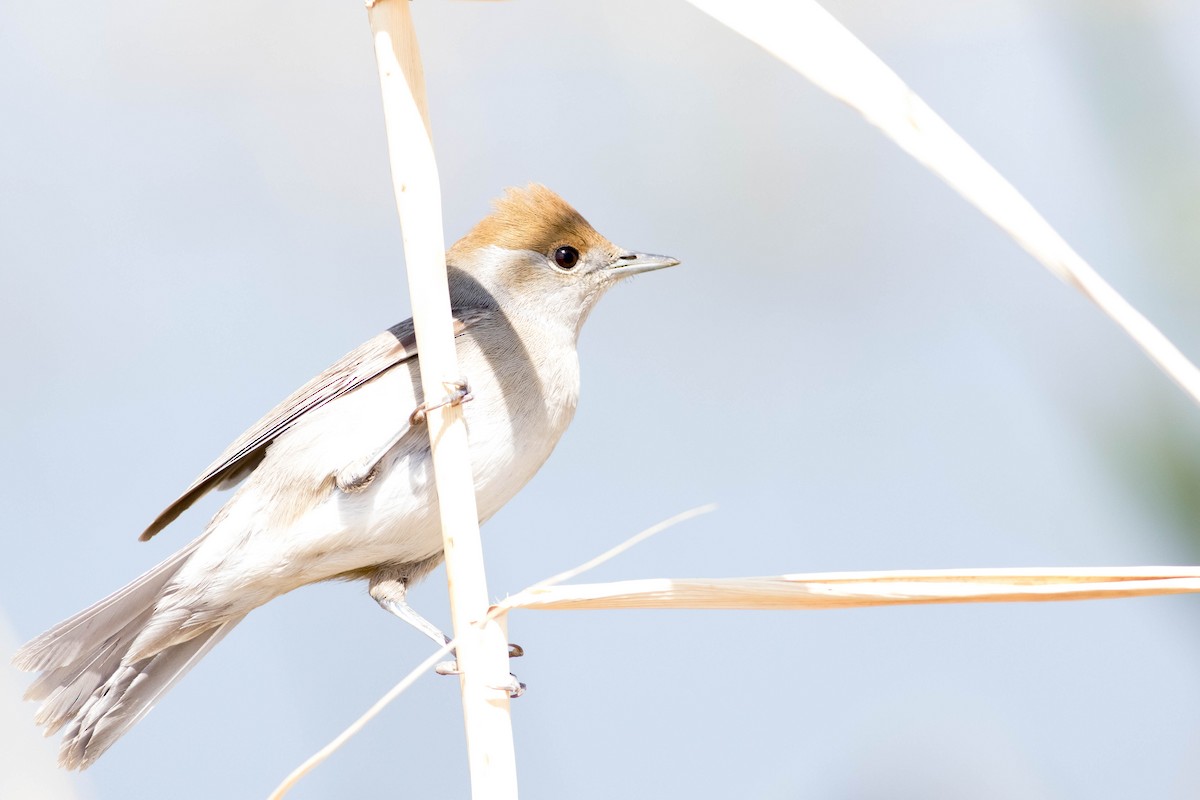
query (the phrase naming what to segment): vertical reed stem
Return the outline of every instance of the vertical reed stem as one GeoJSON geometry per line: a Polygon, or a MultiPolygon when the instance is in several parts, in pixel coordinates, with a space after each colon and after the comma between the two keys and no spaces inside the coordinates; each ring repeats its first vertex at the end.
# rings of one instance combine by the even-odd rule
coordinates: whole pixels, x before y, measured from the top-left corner
{"type": "MultiPolygon", "coordinates": [[[[379,0],[367,7],[379,69],[393,184],[401,224],[419,354],[420,373],[425,397],[434,403],[449,393],[446,383],[462,377],[457,364],[446,271],[439,180],[431,140],[422,67],[408,0],[379,0]]],[[[452,616],[456,640],[473,800],[514,800],[517,796],[515,757],[507,692],[502,687],[508,679],[506,633],[497,619],[475,626],[485,619],[489,605],[466,430],[460,407],[446,405],[427,414],[445,552],[452,616]]],[[[397,409],[398,421],[411,410],[397,409]]]]}

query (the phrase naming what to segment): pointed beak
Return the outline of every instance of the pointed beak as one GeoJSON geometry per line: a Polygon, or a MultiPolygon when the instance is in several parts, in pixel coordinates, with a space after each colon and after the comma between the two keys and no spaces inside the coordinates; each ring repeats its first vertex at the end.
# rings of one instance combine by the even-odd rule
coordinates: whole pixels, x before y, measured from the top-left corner
{"type": "Polygon", "coordinates": [[[615,279],[674,266],[681,263],[678,259],[668,256],[639,253],[626,253],[619,256],[605,270],[606,274],[615,279]]]}

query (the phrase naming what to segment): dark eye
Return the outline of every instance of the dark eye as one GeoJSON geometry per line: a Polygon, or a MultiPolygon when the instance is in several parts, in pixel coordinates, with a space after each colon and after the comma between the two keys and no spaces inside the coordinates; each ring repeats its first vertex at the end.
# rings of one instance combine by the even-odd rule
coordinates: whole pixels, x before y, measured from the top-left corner
{"type": "Polygon", "coordinates": [[[565,270],[569,270],[574,268],[578,262],[579,258],[579,253],[576,248],[569,246],[563,246],[556,249],[554,255],[554,260],[558,267],[565,270]]]}

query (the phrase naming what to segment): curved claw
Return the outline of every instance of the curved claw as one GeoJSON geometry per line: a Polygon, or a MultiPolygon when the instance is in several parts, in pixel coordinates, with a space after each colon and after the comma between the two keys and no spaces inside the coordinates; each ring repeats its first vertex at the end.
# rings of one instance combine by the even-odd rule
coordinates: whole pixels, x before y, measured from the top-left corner
{"type": "Polygon", "coordinates": [[[527,688],[526,684],[519,681],[514,674],[510,673],[510,680],[504,684],[500,685],[493,685],[488,688],[496,689],[506,691],[510,699],[515,699],[523,695],[527,688]]]}
{"type": "MultiPolygon", "coordinates": [[[[506,691],[511,699],[516,699],[525,693],[527,685],[518,681],[514,674],[510,673],[511,680],[504,684],[489,687],[506,691]]],[[[456,660],[441,662],[434,667],[435,674],[454,676],[462,674],[456,660]]],[[[509,659],[524,656],[524,650],[519,644],[508,643],[508,655],[509,659]]]]}

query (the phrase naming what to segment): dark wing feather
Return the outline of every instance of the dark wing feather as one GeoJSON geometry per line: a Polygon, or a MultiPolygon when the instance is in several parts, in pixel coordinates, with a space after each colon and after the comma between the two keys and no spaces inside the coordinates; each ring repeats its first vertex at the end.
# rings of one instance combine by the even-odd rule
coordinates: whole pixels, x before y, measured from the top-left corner
{"type": "MultiPolygon", "coordinates": [[[[149,525],[139,538],[143,541],[148,540],[172,522],[197,500],[213,488],[228,486],[242,479],[260,463],[272,441],[295,424],[303,415],[360,386],[387,370],[416,356],[417,350],[412,321],[407,320],[392,327],[356,348],[287,398],[237,439],[172,503],[149,525]]],[[[455,313],[454,334],[459,336],[487,312],[469,310],[455,313]]]]}

